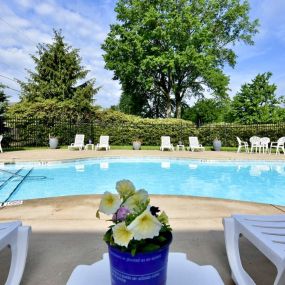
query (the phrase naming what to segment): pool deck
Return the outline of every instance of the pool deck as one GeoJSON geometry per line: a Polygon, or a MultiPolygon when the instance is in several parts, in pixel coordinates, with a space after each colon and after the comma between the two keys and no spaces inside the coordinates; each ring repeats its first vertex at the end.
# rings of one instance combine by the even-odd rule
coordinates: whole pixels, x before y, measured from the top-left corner
{"type": "MultiPolygon", "coordinates": [[[[30,200],[18,206],[11,206],[0,209],[0,221],[22,220],[24,225],[32,225],[32,231],[26,267],[21,284],[36,285],[58,285],[66,283],[73,269],[79,264],[91,264],[99,260],[107,248],[102,239],[104,232],[109,224],[104,220],[98,220],[95,216],[100,200],[100,195],[87,195],[85,196],[77,196],[30,200]]],[[[225,249],[222,218],[236,213],[253,214],[281,214],[285,213],[285,207],[262,204],[231,201],[219,199],[173,196],[159,196],[153,195],[151,199],[151,203],[158,206],[168,214],[173,231],[174,237],[171,247],[171,251],[183,252],[187,253],[188,258],[199,264],[211,264],[217,269],[226,285],[233,285],[225,249]]],[[[176,152],[114,150],[108,151],[33,150],[27,151],[8,152],[0,154],[0,163],[10,163],[24,161],[44,161],[98,157],[170,157],[189,158],[203,160],[281,160],[285,162],[285,155],[247,154],[243,153],[239,154],[228,152],[176,152]]],[[[252,276],[258,285],[273,284],[273,280],[276,273],[273,265],[247,241],[242,238],[241,243],[241,249],[244,266],[252,276]]],[[[7,249],[0,253],[0,284],[3,284],[9,268],[10,253],[7,249]]]]}

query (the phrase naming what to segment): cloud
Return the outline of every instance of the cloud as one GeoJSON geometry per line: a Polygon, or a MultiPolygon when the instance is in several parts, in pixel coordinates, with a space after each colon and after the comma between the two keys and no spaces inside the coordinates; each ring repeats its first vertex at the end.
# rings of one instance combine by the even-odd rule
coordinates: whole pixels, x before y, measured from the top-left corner
{"type": "MultiPolygon", "coordinates": [[[[70,1],[60,0],[17,0],[3,1],[1,3],[0,17],[6,22],[0,21],[0,74],[13,78],[15,77],[24,80],[27,75],[25,69],[33,69],[33,62],[29,54],[35,54],[37,43],[51,43],[53,34],[52,29],[62,29],[65,40],[74,48],[79,48],[83,66],[90,70],[87,79],[95,77],[97,86],[103,86],[96,97],[96,103],[107,107],[118,103],[121,91],[118,81],[112,80],[113,73],[104,69],[105,64],[102,55],[101,46],[109,30],[109,25],[114,22],[116,16],[113,10],[117,0],[74,0],[70,1]]],[[[231,76],[230,88],[232,96],[239,90],[242,84],[250,82],[257,74],[269,71],[273,72],[272,82],[278,85],[277,94],[285,94],[285,76],[283,70],[285,63],[285,23],[284,19],[285,0],[250,0],[252,8],[251,13],[251,19],[260,18],[260,31],[254,38],[255,46],[247,46],[243,44],[237,45],[234,48],[238,56],[237,64],[235,69],[226,68],[226,73],[231,76]]],[[[19,90],[16,83],[0,78],[0,82],[5,82],[12,87],[19,90]]],[[[10,90],[6,92],[13,96],[13,102],[18,98],[18,93],[10,90]]]]}
{"type": "MultiPolygon", "coordinates": [[[[98,3],[90,2],[86,11],[86,3],[79,1],[69,2],[69,5],[64,6],[65,2],[49,0],[45,1],[33,0],[12,0],[3,6],[1,15],[7,22],[0,26],[0,37],[4,40],[0,42],[0,74],[13,78],[24,80],[27,75],[25,69],[33,69],[33,62],[29,54],[35,54],[37,43],[50,43],[52,40],[52,28],[61,29],[66,42],[74,48],[80,48],[79,53],[82,59],[82,65],[91,71],[87,78],[96,77],[96,86],[102,86],[98,95],[97,104],[102,104],[105,108],[118,102],[121,93],[119,83],[112,80],[112,73],[104,69],[105,64],[102,55],[101,46],[108,32],[110,23],[106,22],[106,18],[113,18],[113,12],[109,5],[113,1],[98,3]],[[86,16],[90,11],[93,14],[86,16]]],[[[18,93],[11,90],[6,90],[12,97],[14,102],[18,97],[18,93]]],[[[8,81],[4,81],[2,77],[0,81],[16,89],[15,83],[8,81]]]]}

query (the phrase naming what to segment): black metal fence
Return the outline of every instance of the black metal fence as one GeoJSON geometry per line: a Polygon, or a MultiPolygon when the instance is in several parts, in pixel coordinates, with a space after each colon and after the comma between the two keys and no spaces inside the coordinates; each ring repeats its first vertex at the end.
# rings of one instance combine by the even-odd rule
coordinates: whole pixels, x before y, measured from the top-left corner
{"type": "Polygon", "coordinates": [[[269,137],[271,141],[275,141],[280,137],[285,135],[285,123],[273,124],[260,124],[250,125],[228,124],[209,124],[198,127],[189,122],[180,121],[177,123],[163,123],[163,121],[158,121],[158,123],[125,123],[118,123],[94,121],[48,121],[37,119],[7,119],[0,122],[0,133],[5,135],[2,144],[5,148],[14,149],[19,149],[26,146],[48,146],[49,136],[58,136],[60,145],[68,145],[74,141],[75,134],[80,133],[85,134],[86,143],[90,139],[94,142],[98,142],[100,135],[110,135],[110,144],[117,145],[129,145],[134,140],[140,139],[144,145],[160,145],[160,138],[163,134],[171,136],[172,143],[176,144],[181,141],[188,146],[188,136],[198,136],[200,142],[204,145],[212,145],[213,140],[218,137],[222,142],[223,146],[237,146],[236,136],[248,141],[251,136],[256,135],[263,137],[269,137]]]}

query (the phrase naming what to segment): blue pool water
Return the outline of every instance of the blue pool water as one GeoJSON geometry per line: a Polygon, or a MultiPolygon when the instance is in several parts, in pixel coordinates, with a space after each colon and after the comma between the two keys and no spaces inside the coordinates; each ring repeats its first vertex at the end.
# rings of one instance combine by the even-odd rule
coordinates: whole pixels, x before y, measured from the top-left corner
{"type": "Polygon", "coordinates": [[[220,198],[285,205],[285,162],[222,162],[212,161],[149,159],[114,159],[102,160],[94,159],[57,163],[49,163],[44,165],[31,163],[0,166],[0,202],[18,200],[71,195],[92,194],[101,194],[107,191],[115,192],[116,181],[123,179],[129,179],[133,181],[137,189],[144,188],[151,194],[185,195],[220,198]],[[11,174],[17,172],[16,176],[11,174]]]}

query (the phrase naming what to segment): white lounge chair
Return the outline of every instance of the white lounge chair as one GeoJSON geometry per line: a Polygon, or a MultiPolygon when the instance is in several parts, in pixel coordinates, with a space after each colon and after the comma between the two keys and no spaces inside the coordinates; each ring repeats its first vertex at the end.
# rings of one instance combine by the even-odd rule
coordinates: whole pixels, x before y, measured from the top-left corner
{"type": "Polygon", "coordinates": [[[237,153],[239,153],[243,146],[245,148],[245,152],[249,153],[247,152],[249,152],[248,147],[248,143],[246,141],[242,141],[239,137],[236,137],[238,142],[238,146],[237,153]]]}
{"type": "Polygon", "coordinates": [[[285,137],[280,137],[282,138],[279,138],[277,142],[271,142],[270,147],[270,153],[271,155],[272,148],[276,148],[276,155],[280,153],[279,149],[281,149],[285,155],[284,145],[285,141],[285,137]]]}
{"type": "Polygon", "coordinates": [[[3,152],[1,144],[3,137],[3,135],[0,135],[0,150],[2,154],[3,152]]]}
{"type": "Polygon", "coordinates": [[[11,248],[11,263],[8,276],[5,285],[19,285],[24,271],[28,249],[28,245],[29,235],[31,231],[31,226],[22,226],[22,224],[19,220],[14,222],[0,223],[0,250],[8,246],[11,248]]]}
{"type": "Polygon", "coordinates": [[[110,150],[109,140],[109,136],[100,136],[99,143],[96,145],[95,150],[104,149],[107,151],[108,150],[110,150]]]}
{"type": "Polygon", "coordinates": [[[170,150],[171,151],[175,150],[174,149],[173,144],[172,146],[170,136],[161,136],[161,143],[160,150],[163,151],[166,149],[170,150]]]}
{"type": "Polygon", "coordinates": [[[277,267],[277,274],[274,285],[285,285],[285,215],[271,215],[267,216],[247,215],[233,215],[232,217],[223,219],[225,239],[225,241],[228,258],[232,273],[232,278],[237,285],[255,285],[255,283],[244,269],[241,262],[239,250],[239,238],[241,234],[247,239],[271,261],[277,267]]]}
{"type": "Polygon", "coordinates": [[[251,145],[251,152],[252,154],[255,148],[256,153],[259,149],[260,152],[260,137],[256,136],[252,136],[249,140],[251,145]]]}
{"type": "Polygon", "coordinates": [[[204,151],[205,149],[202,145],[201,143],[200,145],[197,137],[189,137],[189,150],[193,151],[192,152],[196,149],[204,151]]]}
{"type": "Polygon", "coordinates": [[[73,149],[77,149],[78,148],[80,150],[84,149],[84,136],[85,138],[84,134],[76,134],[74,143],[73,143],[69,146],[68,147],[69,150],[73,149]]]}

